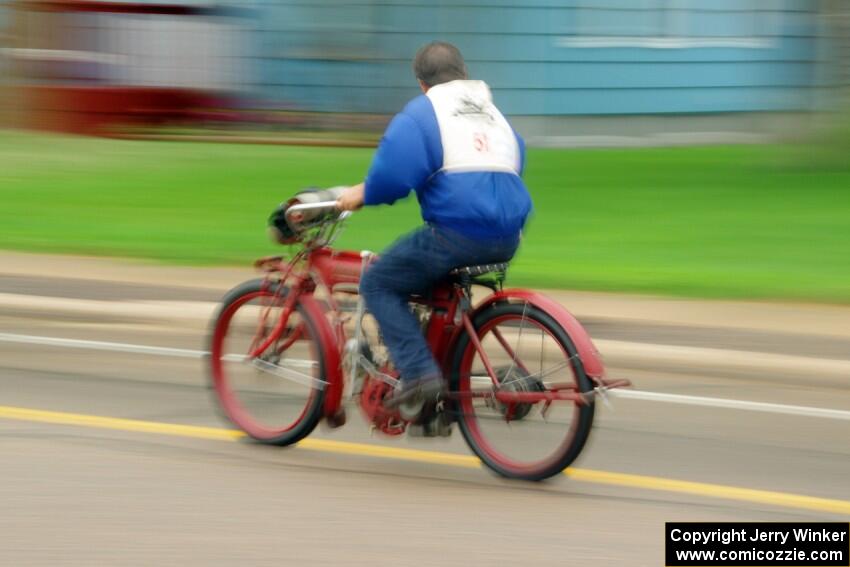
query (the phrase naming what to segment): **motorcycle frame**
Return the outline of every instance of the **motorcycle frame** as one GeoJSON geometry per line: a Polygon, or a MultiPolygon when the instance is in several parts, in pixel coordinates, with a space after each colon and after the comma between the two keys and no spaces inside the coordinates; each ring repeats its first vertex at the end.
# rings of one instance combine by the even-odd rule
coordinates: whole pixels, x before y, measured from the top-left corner
{"type": "MultiPolygon", "coordinates": [[[[504,404],[547,402],[555,400],[572,401],[578,404],[589,404],[600,390],[628,385],[627,381],[606,379],[602,359],[586,331],[571,313],[558,303],[534,291],[523,289],[498,290],[471,307],[469,287],[455,283],[444,283],[435,287],[427,297],[413,296],[410,301],[426,307],[430,312],[425,331],[426,340],[447,376],[455,346],[463,331],[468,334],[494,385],[493,392],[448,392],[445,397],[451,401],[467,397],[492,397],[504,404]],[[543,309],[564,328],[577,350],[572,359],[597,384],[594,392],[578,392],[573,385],[546,392],[519,392],[499,391],[499,382],[475,331],[473,322],[479,312],[501,302],[521,302],[543,309]]],[[[357,295],[357,319],[355,323],[355,334],[358,339],[363,335],[362,316],[365,311],[362,298],[357,291],[363,270],[373,258],[373,254],[334,249],[329,246],[339,233],[340,225],[348,215],[344,213],[337,219],[326,223],[303,242],[303,247],[289,261],[280,256],[261,258],[254,265],[266,272],[268,281],[279,281],[286,294],[280,316],[269,336],[248,355],[254,358],[279,339],[292,312],[300,306],[318,326],[318,339],[323,345],[326,391],[323,413],[326,417],[335,415],[341,408],[346,380],[341,366],[348,337],[344,326],[348,320],[335,297],[335,293],[357,295]],[[320,300],[315,297],[316,290],[322,288],[328,293],[320,300]]],[[[387,379],[374,369],[365,367],[357,357],[353,360],[351,376],[356,374],[358,365],[373,378],[387,379]]],[[[297,214],[299,208],[329,206],[332,202],[293,206],[297,214]]]]}

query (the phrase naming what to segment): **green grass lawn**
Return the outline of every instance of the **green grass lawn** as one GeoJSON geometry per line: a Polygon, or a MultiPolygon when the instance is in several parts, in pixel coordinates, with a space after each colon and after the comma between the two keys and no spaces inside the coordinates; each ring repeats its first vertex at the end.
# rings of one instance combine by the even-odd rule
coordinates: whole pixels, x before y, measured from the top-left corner
{"type": "MultiPolygon", "coordinates": [[[[793,299],[850,303],[850,170],[821,170],[792,166],[782,159],[784,148],[744,146],[623,150],[530,150],[526,180],[537,207],[508,280],[514,285],[639,292],[708,297],[793,299]]],[[[132,142],[0,132],[0,248],[147,258],[170,263],[239,264],[278,250],[266,238],[265,221],[272,207],[304,186],[350,184],[363,178],[372,150],[164,142],[132,142]]],[[[341,247],[382,249],[398,235],[420,223],[415,198],[396,206],[375,208],[356,214],[338,243],[341,247]]]]}

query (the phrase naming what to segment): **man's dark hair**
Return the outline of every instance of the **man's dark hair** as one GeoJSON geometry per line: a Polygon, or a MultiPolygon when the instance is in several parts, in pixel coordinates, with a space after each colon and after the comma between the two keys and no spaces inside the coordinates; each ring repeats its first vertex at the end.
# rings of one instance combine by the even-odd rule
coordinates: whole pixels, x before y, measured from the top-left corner
{"type": "Polygon", "coordinates": [[[457,47],[447,42],[435,41],[422,46],[417,52],[413,61],[413,68],[416,78],[430,87],[455,80],[467,78],[467,70],[463,57],[457,47]]]}

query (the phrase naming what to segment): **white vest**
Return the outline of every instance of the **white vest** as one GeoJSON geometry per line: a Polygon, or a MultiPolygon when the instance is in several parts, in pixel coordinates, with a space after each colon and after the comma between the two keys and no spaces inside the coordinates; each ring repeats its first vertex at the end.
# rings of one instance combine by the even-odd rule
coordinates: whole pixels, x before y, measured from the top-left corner
{"type": "Polygon", "coordinates": [[[518,174],[521,168],[519,147],[514,132],[501,112],[494,106],[489,88],[483,81],[471,80],[456,80],[431,87],[426,93],[434,108],[440,132],[443,152],[442,172],[502,172],[518,174]]]}

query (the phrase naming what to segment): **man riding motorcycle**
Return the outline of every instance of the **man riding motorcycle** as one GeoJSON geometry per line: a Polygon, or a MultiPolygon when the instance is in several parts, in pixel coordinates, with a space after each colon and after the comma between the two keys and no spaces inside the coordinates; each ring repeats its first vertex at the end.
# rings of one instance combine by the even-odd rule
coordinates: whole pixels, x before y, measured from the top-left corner
{"type": "Polygon", "coordinates": [[[365,181],[346,189],[336,204],[344,211],[367,206],[393,203],[415,190],[426,225],[398,239],[363,273],[359,291],[377,322],[401,380],[386,403],[390,407],[416,400],[437,400],[444,387],[442,375],[407,301],[411,294],[423,294],[458,266],[505,262],[513,257],[519,244],[521,231],[531,210],[531,199],[521,177],[525,159],[524,143],[492,101],[490,90],[484,82],[468,79],[465,62],[457,47],[445,42],[432,42],[422,47],[414,58],[413,69],[423,94],[410,101],[390,123],[378,147],[365,181]]]}

